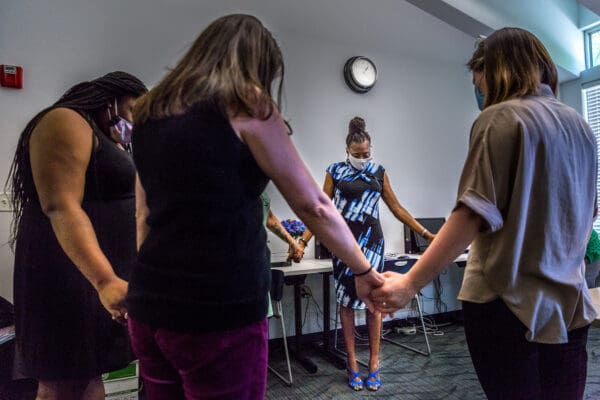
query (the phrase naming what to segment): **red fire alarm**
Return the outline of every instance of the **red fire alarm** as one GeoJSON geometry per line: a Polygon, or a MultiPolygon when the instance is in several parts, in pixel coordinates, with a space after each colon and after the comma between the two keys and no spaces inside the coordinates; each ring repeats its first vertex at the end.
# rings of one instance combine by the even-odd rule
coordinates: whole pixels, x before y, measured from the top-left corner
{"type": "Polygon", "coordinates": [[[13,88],[20,89],[23,87],[23,69],[21,66],[9,65],[0,65],[0,86],[13,88]]]}

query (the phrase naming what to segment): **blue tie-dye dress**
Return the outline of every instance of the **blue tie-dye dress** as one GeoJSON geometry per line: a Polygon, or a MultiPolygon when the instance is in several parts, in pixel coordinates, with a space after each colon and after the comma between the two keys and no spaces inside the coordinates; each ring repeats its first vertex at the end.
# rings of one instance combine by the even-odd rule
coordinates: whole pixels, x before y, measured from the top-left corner
{"type": "MultiPolygon", "coordinates": [[[[381,165],[371,162],[361,171],[356,169],[348,162],[340,162],[330,165],[326,171],[332,176],[334,183],[334,193],[333,200],[335,205],[347,223],[367,259],[376,270],[381,272],[383,268],[384,256],[384,239],[379,219],[378,203],[382,193],[385,169],[381,165]]],[[[333,256],[334,280],[335,278],[337,300],[342,306],[357,309],[364,309],[366,305],[357,297],[352,272],[339,258],[333,256]]]]}

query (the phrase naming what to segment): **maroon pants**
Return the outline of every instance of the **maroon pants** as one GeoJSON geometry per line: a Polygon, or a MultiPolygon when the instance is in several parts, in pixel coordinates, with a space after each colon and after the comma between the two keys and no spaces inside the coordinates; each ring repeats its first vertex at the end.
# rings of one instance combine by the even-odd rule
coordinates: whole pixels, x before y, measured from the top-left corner
{"type": "Polygon", "coordinates": [[[139,361],[140,371],[147,400],[167,400],[190,399],[217,400],[261,400],[265,397],[266,385],[268,346],[268,323],[267,318],[244,328],[205,334],[192,334],[175,332],[165,329],[155,329],[129,318],[129,329],[133,349],[139,361]]]}
{"type": "Polygon", "coordinates": [[[483,304],[463,302],[464,327],[467,341],[474,367],[486,396],[490,400],[579,400],[583,398],[585,388],[587,368],[587,353],[586,349],[588,326],[573,330],[568,333],[569,342],[564,344],[544,344],[528,342],[525,337],[527,329],[500,299],[483,304]]]}

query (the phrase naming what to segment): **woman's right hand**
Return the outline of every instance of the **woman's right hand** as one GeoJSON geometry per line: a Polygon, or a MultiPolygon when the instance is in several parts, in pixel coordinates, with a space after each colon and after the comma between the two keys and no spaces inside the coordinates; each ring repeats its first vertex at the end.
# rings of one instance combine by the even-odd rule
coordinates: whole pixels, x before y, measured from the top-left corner
{"type": "Polygon", "coordinates": [[[385,281],[382,275],[375,270],[376,269],[372,269],[367,274],[355,277],[355,284],[357,296],[366,304],[370,312],[374,313],[376,310],[375,305],[372,301],[370,296],[373,290],[378,288],[382,286],[385,281]]]}
{"type": "Polygon", "coordinates": [[[96,289],[97,291],[101,302],[104,307],[111,315],[114,320],[122,324],[126,324],[127,315],[127,311],[125,307],[125,299],[128,288],[128,283],[124,280],[116,276],[96,289]]]}

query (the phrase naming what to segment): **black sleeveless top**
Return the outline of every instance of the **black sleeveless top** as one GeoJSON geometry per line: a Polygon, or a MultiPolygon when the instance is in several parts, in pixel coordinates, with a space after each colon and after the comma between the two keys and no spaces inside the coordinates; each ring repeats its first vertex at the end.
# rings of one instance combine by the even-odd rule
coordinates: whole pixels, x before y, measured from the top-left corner
{"type": "Polygon", "coordinates": [[[266,235],[262,222],[262,204],[259,197],[268,181],[247,147],[234,132],[225,113],[212,103],[197,104],[183,115],[144,122],[135,126],[133,136],[133,154],[150,212],[147,220],[150,230],[141,248],[130,281],[127,302],[128,312],[133,318],[155,327],[200,333],[242,327],[253,323],[265,317],[267,310],[267,293],[270,277],[268,261],[266,257],[266,235]]]}
{"type": "MultiPolygon", "coordinates": [[[[15,253],[14,288],[16,336],[15,359],[15,371],[17,375],[46,380],[69,379],[86,379],[126,366],[133,358],[128,345],[128,336],[126,328],[114,322],[99,301],[98,294],[61,248],[49,220],[42,211],[31,177],[30,170],[22,172],[26,179],[24,186],[31,200],[25,205],[19,222],[15,253]]],[[[127,280],[136,255],[135,240],[135,199],[134,195],[135,169],[130,155],[121,149],[97,128],[90,118],[81,113],[92,126],[96,142],[88,165],[82,207],[92,223],[99,244],[118,276],[127,280]]]]}

